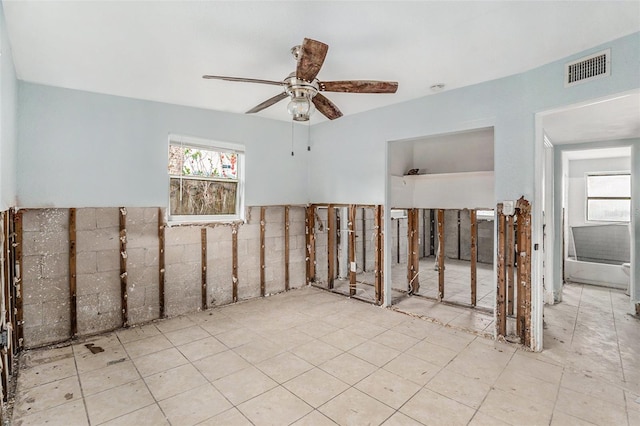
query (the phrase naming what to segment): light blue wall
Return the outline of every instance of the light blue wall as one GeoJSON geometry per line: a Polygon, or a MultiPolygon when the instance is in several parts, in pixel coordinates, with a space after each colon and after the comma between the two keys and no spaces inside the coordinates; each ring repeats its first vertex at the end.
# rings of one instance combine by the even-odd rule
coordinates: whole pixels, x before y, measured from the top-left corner
{"type": "Polygon", "coordinates": [[[16,139],[16,102],[17,83],[11,49],[8,39],[2,6],[0,5],[0,104],[0,211],[4,211],[11,207],[16,205],[16,139]]]}
{"type": "Polygon", "coordinates": [[[307,203],[307,163],[309,154],[306,150],[306,132],[296,131],[295,156],[291,156],[292,140],[291,124],[247,115],[225,113],[20,82],[18,118],[19,139],[18,160],[18,206],[23,207],[148,206],[166,206],[168,197],[167,162],[168,134],[175,134],[244,144],[246,148],[246,205],[303,204],[307,203]]]}
{"type": "Polygon", "coordinates": [[[640,88],[640,33],[636,33],[522,74],[434,95],[364,113],[344,117],[339,120],[317,124],[312,129],[312,143],[314,152],[309,168],[309,190],[310,202],[358,203],[371,204],[384,202],[385,186],[386,142],[401,140],[490,126],[495,126],[495,201],[523,197],[532,201],[534,197],[534,161],[535,113],[561,106],[640,88]],[[611,47],[611,77],[567,88],[563,84],[565,62],[611,47]]]}

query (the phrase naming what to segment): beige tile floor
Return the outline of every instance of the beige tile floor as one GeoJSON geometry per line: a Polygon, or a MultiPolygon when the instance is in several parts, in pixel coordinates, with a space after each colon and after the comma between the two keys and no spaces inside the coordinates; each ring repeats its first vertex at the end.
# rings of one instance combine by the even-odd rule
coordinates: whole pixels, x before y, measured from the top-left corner
{"type": "Polygon", "coordinates": [[[537,354],[417,318],[310,287],[93,337],[64,347],[26,351],[21,358],[12,425],[256,425],[428,425],[577,424],[628,425],[640,424],[640,326],[637,319],[619,313],[624,299],[615,292],[568,285],[565,303],[546,309],[548,350],[537,354]],[[85,346],[89,343],[103,351],[94,353],[85,346]]]}

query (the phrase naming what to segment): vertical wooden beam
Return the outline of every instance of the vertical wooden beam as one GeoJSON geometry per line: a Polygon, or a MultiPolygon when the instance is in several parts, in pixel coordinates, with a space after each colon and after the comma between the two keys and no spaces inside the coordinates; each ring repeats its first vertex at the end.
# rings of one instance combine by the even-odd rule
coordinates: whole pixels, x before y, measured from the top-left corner
{"type": "Polygon", "coordinates": [[[503,213],[503,204],[499,203],[497,207],[498,232],[497,265],[496,316],[496,326],[498,336],[506,336],[506,316],[505,295],[506,291],[505,272],[505,233],[506,221],[505,216],[503,213]]]}
{"type": "Polygon", "coordinates": [[[290,206],[286,205],[284,209],[284,263],[285,291],[288,291],[290,288],[290,276],[289,272],[290,256],[290,225],[289,221],[290,211],[290,206]]]}
{"type": "Polygon", "coordinates": [[[235,223],[232,227],[232,300],[234,303],[238,301],[238,238],[237,234],[238,230],[238,225],[235,223]]]}
{"type": "Polygon", "coordinates": [[[22,286],[23,270],[23,213],[21,210],[17,210],[14,215],[14,224],[15,242],[14,257],[15,261],[14,274],[15,300],[15,311],[16,337],[17,345],[16,349],[21,350],[24,345],[23,339],[24,339],[23,296],[22,286]]]}
{"type": "Polygon", "coordinates": [[[429,255],[435,255],[435,241],[436,231],[435,222],[436,224],[435,212],[432,208],[429,211],[429,216],[430,236],[430,240],[429,255]]]}
{"type": "Polygon", "coordinates": [[[384,252],[383,229],[383,219],[382,215],[383,207],[380,205],[376,205],[374,214],[375,238],[375,296],[377,304],[382,304],[383,300],[383,294],[384,290],[383,281],[384,252]]]}
{"type": "Polygon", "coordinates": [[[260,209],[260,294],[263,298],[266,292],[265,283],[265,219],[266,207],[262,206],[260,209]]]}
{"type": "Polygon", "coordinates": [[[471,253],[470,260],[471,304],[472,306],[476,306],[477,302],[477,232],[477,213],[475,209],[471,209],[469,213],[470,213],[470,241],[471,247],[470,249],[471,253]]]}
{"type": "Polygon", "coordinates": [[[418,293],[420,287],[418,273],[419,275],[419,210],[414,208],[408,211],[408,272],[408,291],[411,293],[418,293]]]}
{"type": "Polygon", "coordinates": [[[350,295],[352,296],[356,295],[356,271],[357,273],[355,256],[356,242],[356,205],[349,205],[348,216],[348,224],[347,222],[349,236],[348,241],[348,257],[349,283],[350,295]]]}
{"type": "Polygon", "coordinates": [[[208,308],[207,297],[207,228],[203,227],[201,230],[201,277],[202,295],[201,306],[202,310],[206,310],[208,308]]]}
{"type": "Polygon", "coordinates": [[[514,263],[515,243],[514,220],[513,216],[506,216],[506,265],[507,273],[506,271],[507,285],[507,311],[508,315],[514,315],[514,263]]]}
{"type": "Polygon", "coordinates": [[[522,302],[522,313],[518,315],[522,324],[521,337],[521,343],[528,347],[531,347],[531,255],[531,208],[529,202],[522,197],[517,201],[518,221],[521,222],[522,229],[522,233],[519,239],[518,251],[520,252],[519,262],[522,264],[517,268],[521,271],[518,292],[523,294],[520,298],[522,302]]]}
{"type": "MultiPolygon", "coordinates": [[[[11,289],[9,277],[9,258],[11,244],[9,236],[9,231],[8,212],[1,212],[2,222],[2,253],[0,254],[2,271],[3,293],[3,298],[5,309],[5,315],[4,320],[7,325],[11,323],[11,316],[10,312],[13,310],[11,294],[11,289]]],[[[13,334],[9,327],[5,326],[8,334],[7,339],[7,344],[2,350],[2,397],[5,402],[8,396],[8,392],[9,376],[12,375],[13,365],[13,352],[10,348],[9,342],[13,334]]]]}
{"type": "Polygon", "coordinates": [[[159,278],[158,282],[159,286],[159,318],[165,318],[165,227],[163,218],[162,209],[158,207],[158,230],[159,262],[159,278]]]}
{"type": "Polygon", "coordinates": [[[327,227],[328,241],[327,245],[328,261],[328,279],[327,281],[328,289],[334,289],[335,269],[336,245],[336,235],[337,229],[335,208],[330,204],[327,209],[327,227]]]}
{"type": "Polygon", "coordinates": [[[69,208],[69,223],[68,227],[69,235],[69,284],[70,306],[70,334],[73,339],[77,334],[77,285],[76,250],[76,208],[69,208]]]}
{"type": "Polygon", "coordinates": [[[119,207],[119,218],[120,262],[121,301],[122,313],[122,327],[128,327],[128,294],[127,290],[128,285],[127,274],[127,244],[126,221],[126,216],[127,212],[125,207],[119,207]]]}
{"type": "Polygon", "coordinates": [[[517,258],[516,279],[516,333],[521,339],[521,343],[524,343],[524,296],[525,290],[523,287],[523,280],[525,276],[525,263],[524,259],[525,253],[523,250],[524,240],[524,218],[518,211],[516,206],[516,247],[517,251],[516,254],[517,258]]]}
{"type": "Polygon", "coordinates": [[[315,257],[316,253],[315,240],[315,222],[316,208],[313,204],[306,207],[305,225],[306,249],[306,281],[307,285],[315,281],[315,257]]]}
{"type": "Polygon", "coordinates": [[[442,300],[444,298],[445,290],[445,234],[444,230],[445,220],[445,211],[442,209],[437,209],[437,220],[438,246],[438,300],[442,300]]]}

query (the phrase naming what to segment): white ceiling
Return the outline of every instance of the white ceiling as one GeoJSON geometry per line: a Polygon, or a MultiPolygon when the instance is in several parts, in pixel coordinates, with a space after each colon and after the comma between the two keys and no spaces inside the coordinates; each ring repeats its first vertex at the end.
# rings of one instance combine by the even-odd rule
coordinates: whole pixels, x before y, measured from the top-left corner
{"type": "Polygon", "coordinates": [[[635,92],[617,96],[610,99],[600,100],[554,112],[544,116],[543,121],[544,130],[552,144],[559,145],[598,141],[634,138],[640,138],[640,92],[635,92]]]}
{"type": "MultiPolygon", "coordinates": [[[[443,82],[448,90],[522,72],[640,30],[640,1],[597,1],[593,2],[549,1],[410,1],[369,2],[365,1],[159,1],[5,1],[3,5],[18,78],[25,81],[123,96],[240,113],[277,94],[279,89],[274,86],[206,80],[200,78],[204,73],[273,80],[283,80],[296,66],[288,50],[308,36],[330,45],[326,61],[318,76],[320,80],[364,79],[393,80],[400,82],[395,95],[328,93],[328,97],[347,115],[432,94],[430,86],[443,82]]],[[[288,120],[285,101],[258,113],[264,117],[288,120]]],[[[311,122],[322,120],[317,113],[311,122]]]]}

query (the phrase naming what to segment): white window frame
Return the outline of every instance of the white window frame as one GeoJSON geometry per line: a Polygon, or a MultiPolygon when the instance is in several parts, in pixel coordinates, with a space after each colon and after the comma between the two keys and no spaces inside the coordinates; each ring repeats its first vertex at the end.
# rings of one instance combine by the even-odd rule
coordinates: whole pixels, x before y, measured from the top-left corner
{"type": "Polygon", "coordinates": [[[169,146],[181,144],[186,146],[208,150],[224,152],[233,152],[237,154],[237,178],[236,201],[235,214],[231,215],[172,215],[170,201],[170,185],[171,175],[167,172],[166,188],[167,194],[167,207],[166,211],[167,221],[174,224],[200,223],[217,222],[229,222],[244,221],[244,215],[245,161],[245,148],[242,144],[212,140],[205,139],[189,136],[170,134],[168,140],[166,149],[167,155],[165,159],[168,168],[168,158],[169,146]]]}
{"type": "Polygon", "coordinates": [[[616,171],[614,172],[589,172],[585,173],[585,178],[584,182],[585,188],[585,207],[584,211],[585,219],[585,223],[629,223],[629,221],[617,220],[601,220],[589,219],[589,199],[598,199],[602,200],[606,199],[617,200],[631,200],[631,196],[629,197],[589,197],[588,177],[607,176],[612,176],[621,175],[628,176],[631,180],[631,175],[630,171],[616,171]]]}

